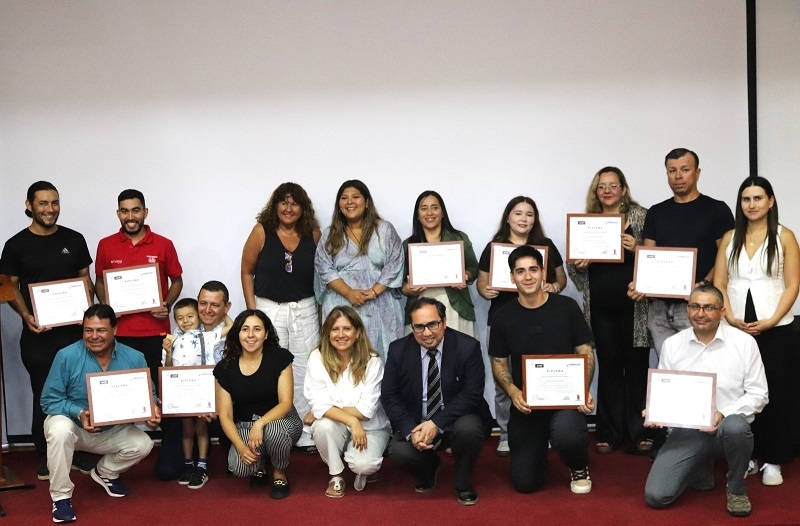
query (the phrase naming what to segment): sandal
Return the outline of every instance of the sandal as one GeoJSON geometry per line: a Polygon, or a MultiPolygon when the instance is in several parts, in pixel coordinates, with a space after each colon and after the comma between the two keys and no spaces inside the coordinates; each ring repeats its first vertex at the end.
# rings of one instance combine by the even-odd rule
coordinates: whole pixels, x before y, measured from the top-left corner
{"type": "Polygon", "coordinates": [[[636,447],[637,451],[642,452],[649,452],[653,449],[654,441],[651,439],[642,439],[637,443],[636,447]]]}
{"type": "Polygon", "coordinates": [[[598,453],[602,455],[606,455],[609,454],[613,451],[613,447],[610,443],[606,442],[596,442],[595,446],[598,453]]]}
{"type": "Polygon", "coordinates": [[[342,476],[333,476],[330,480],[328,484],[327,488],[325,492],[325,496],[331,498],[342,498],[345,493],[345,482],[342,476]]]}

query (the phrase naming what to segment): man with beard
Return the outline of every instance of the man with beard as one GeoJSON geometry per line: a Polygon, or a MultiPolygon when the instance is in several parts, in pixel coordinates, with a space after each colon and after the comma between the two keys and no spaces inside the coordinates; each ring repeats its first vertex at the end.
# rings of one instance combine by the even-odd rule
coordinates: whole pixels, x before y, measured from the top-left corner
{"type": "MultiPolygon", "coordinates": [[[[8,240],[3,250],[0,265],[0,273],[8,275],[14,286],[14,298],[9,304],[19,314],[23,322],[20,340],[21,359],[29,374],[33,396],[32,425],[31,434],[40,462],[37,475],[40,480],[48,480],[49,472],[47,467],[46,444],[43,428],[45,416],[40,405],[40,396],[55,355],[61,349],[81,339],[81,327],[77,325],[53,327],[39,326],[34,316],[28,285],[36,283],[84,277],[92,297],[95,293],[89,274],[89,266],[92,260],[84,238],[80,233],[56,224],[61,210],[58,190],[48,181],[37,181],[28,188],[25,214],[32,219],[31,225],[8,240]]],[[[73,459],[73,467],[88,474],[95,464],[86,455],[76,455],[73,459]]]]}
{"type": "Polygon", "coordinates": [[[143,193],[137,190],[129,189],[119,193],[117,215],[121,224],[120,231],[99,241],[95,263],[97,299],[102,303],[108,303],[103,277],[103,271],[155,263],[158,267],[163,299],[160,304],[148,312],[125,314],[120,317],[117,329],[117,340],[143,353],[155,385],[159,386],[158,369],[161,364],[163,335],[170,333],[169,309],[179,297],[182,287],[182,269],[174,245],[169,239],[154,233],[144,222],[148,214],[143,193]]]}

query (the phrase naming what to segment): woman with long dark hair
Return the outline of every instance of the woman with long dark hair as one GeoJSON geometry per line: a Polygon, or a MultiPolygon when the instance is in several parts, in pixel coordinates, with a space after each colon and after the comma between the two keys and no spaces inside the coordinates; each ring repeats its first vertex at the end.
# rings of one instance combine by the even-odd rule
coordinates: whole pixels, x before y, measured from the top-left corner
{"type": "Polygon", "coordinates": [[[281,499],[289,496],[290,488],[285,472],[288,465],[291,448],[301,435],[302,423],[293,405],[293,393],[292,354],[279,346],[278,339],[270,319],[260,310],[247,309],[237,316],[228,334],[222,360],[215,367],[217,411],[222,429],[232,445],[228,454],[228,469],[237,477],[262,476],[266,469],[265,463],[268,458],[272,465],[272,498],[281,499]]]}
{"type": "Polygon", "coordinates": [[[447,326],[474,337],[475,310],[468,289],[468,285],[441,287],[410,286],[408,280],[409,268],[408,243],[429,243],[459,241],[463,241],[465,266],[463,270],[467,284],[475,280],[478,273],[478,262],[469,237],[463,232],[456,230],[451,223],[445,204],[440,194],[432,190],[426,190],[419,195],[415,203],[412,218],[412,235],[403,242],[405,261],[404,283],[401,292],[409,298],[406,309],[405,323],[410,334],[410,315],[409,308],[413,298],[422,296],[435,298],[445,305],[447,316],[447,326]]]}
{"type": "Polygon", "coordinates": [[[793,416],[793,360],[797,350],[797,343],[791,328],[793,320],[792,307],[797,297],[800,284],[800,250],[793,232],[779,223],[777,201],[771,184],[764,177],[749,177],[741,185],[738,192],[734,229],[725,234],[720,244],[714,271],[714,285],[724,293],[727,323],[754,336],[758,344],[769,387],[769,403],[752,424],[754,439],[753,460],[747,474],[754,474],[758,471],[757,459],[762,459],[762,484],[767,485],[780,485],[783,481],[781,464],[792,462],[794,457],[791,439],[787,434],[786,424],[793,416]]]}

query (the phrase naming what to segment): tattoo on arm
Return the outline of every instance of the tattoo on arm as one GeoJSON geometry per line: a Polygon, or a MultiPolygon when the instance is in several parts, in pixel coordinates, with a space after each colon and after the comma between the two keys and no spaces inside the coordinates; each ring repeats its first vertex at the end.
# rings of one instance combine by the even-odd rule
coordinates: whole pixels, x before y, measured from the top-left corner
{"type": "Polygon", "coordinates": [[[594,377],[595,363],[595,357],[592,348],[590,344],[585,344],[581,345],[575,348],[577,354],[581,354],[586,356],[588,367],[588,374],[590,379],[594,377]]]}

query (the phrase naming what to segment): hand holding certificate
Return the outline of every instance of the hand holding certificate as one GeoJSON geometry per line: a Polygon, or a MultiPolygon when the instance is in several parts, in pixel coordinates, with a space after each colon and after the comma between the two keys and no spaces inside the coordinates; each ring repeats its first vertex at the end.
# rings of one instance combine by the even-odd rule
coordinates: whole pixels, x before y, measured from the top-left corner
{"type": "Polygon", "coordinates": [[[589,399],[588,390],[588,366],[585,355],[526,355],[522,356],[523,372],[523,395],[525,402],[532,410],[553,409],[576,409],[587,404],[589,399]]]}
{"type": "Polygon", "coordinates": [[[697,429],[712,427],[715,410],[716,388],[716,374],[654,369],[648,369],[648,378],[645,425],[697,429]]]}
{"type": "MultiPolygon", "coordinates": [[[[508,264],[508,260],[509,254],[520,245],[501,243],[492,243],[490,249],[490,266],[489,287],[495,290],[517,292],[516,287],[510,277],[511,273],[508,264]]],[[[548,257],[548,247],[531,245],[542,254],[543,260],[543,273],[546,274],[548,257]]]]}
{"type": "Polygon", "coordinates": [[[147,312],[162,306],[162,294],[158,268],[157,264],[151,264],[104,271],[103,276],[108,303],[118,315],[128,313],[147,312]]]}
{"type": "Polygon", "coordinates": [[[624,257],[622,245],[622,235],[624,231],[624,214],[567,214],[567,261],[588,260],[598,262],[622,262],[624,257]]]}
{"type": "Polygon", "coordinates": [[[650,297],[675,298],[688,299],[694,286],[696,268],[697,248],[647,247],[637,246],[636,250],[634,274],[634,289],[638,292],[650,297]]]}
{"type": "Polygon", "coordinates": [[[215,398],[215,380],[213,374],[214,366],[200,366],[198,367],[163,367],[159,368],[162,409],[162,414],[166,416],[197,416],[216,413],[215,398]]]}
{"type": "Polygon", "coordinates": [[[413,288],[422,286],[433,287],[460,285],[466,285],[464,266],[464,245],[462,240],[452,242],[426,243],[412,243],[408,244],[409,269],[409,283],[413,288]]]}
{"type": "Polygon", "coordinates": [[[36,323],[41,327],[54,327],[81,323],[84,311],[91,305],[91,298],[89,292],[89,288],[86,278],[70,279],[32,284],[28,285],[36,323]]]}
{"type": "Polygon", "coordinates": [[[86,375],[91,425],[95,427],[135,422],[141,422],[153,420],[157,415],[152,398],[152,385],[149,369],[144,368],[104,373],[91,373],[86,375]]]}

